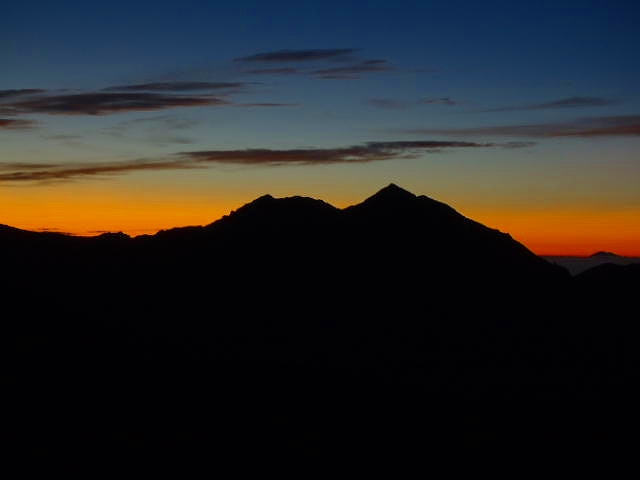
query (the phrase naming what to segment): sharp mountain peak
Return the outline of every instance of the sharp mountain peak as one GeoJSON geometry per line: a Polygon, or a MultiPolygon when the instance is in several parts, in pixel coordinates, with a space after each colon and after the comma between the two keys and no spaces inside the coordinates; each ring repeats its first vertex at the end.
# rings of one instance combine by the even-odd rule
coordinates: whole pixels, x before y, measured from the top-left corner
{"type": "Polygon", "coordinates": [[[412,201],[417,198],[416,195],[404,189],[393,183],[391,183],[366,199],[363,203],[394,203],[412,201]]]}

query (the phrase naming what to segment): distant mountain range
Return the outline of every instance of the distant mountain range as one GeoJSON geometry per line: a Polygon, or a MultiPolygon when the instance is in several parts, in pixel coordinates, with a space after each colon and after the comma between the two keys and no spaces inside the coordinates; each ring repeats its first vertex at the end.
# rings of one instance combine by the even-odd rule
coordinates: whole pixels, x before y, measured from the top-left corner
{"type": "Polygon", "coordinates": [[[99,461],[125,455],[153,457],[168,455],[239,462],[251,459],[357,457],[451,452],[480,446],[505,452],[524,441],[565,448],[568,442],[588,448],[632,425],[626,416],[635,409],[633,387],[639,361],[639,326],[627,315],[640,279],[639,268],[600,266],[578,276],[534,254],[507,234],[466,218],[447,205],[391,184],[358,204],[341,210],[315,198],[262,196],[206,226],[171,229],[133,238],[118,233],[86,238],[0,227],[0,288],[3,293],[3,336],[11,367],[6,379],[15,426],[5,429],[19,453],[43,458],[59,458],[70,453],[99,461]]]}
{"type": "Polygon", "coordinates": [[[640,257],[630,257],[620,256],[610,252],[600,251],[586,257],[574,256],[541,256],[549,262],[565,267],[573,276],[579,274],[594,267],[605,264],[623,265],[640,264],[640,257]]]}

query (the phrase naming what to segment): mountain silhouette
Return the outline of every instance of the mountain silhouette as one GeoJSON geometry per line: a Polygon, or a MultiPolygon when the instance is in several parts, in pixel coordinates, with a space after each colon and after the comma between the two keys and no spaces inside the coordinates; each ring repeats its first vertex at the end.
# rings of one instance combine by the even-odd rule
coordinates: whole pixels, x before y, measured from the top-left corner
{"type": "Polygon", "coordinates": [[[508,235],[482,225],[463,216],[447,205],[424,196],[417,196],[391,183],[361,203],[341,210],[322,201],[304,197],[275,198],[265,195],[239,208],[223,218],[204,227],[190,227],[161,232],[147,242],[160,244],[170,239],[174,242],[189,242],[191,249],[200,244],[210,252],[220,243],[230,253],[240,249],[247,256],[267,246],[282,259],[282,269],[288,257],[300,254],[313,263],[313,257],[328,257],[350,263],[359,262],[350,269],[376,267],[380,273],[382,265],[390,269],[405,269],[409,266],[418,272],[455,276],[459,282],[470,282],[480,277],[487,281],[498,281],[501,276],[504,284],[512,285],[513,276],[547,275],[560,280],[566,274],[563,270],[541,259],[508,235]]]}
{"type": "MultiPolygon", "coordinates": [[[[336,456],[405,455],[476,448],[480,436],[484,447],[505,452],[524,441],[565,448],[568,442],[585,448],[618,433],[614,425],[630,425],[631,380],[637,365],[637,328],[623,314],[625,302],[613,302],[616,290],[601,287],[606,280],[571,277],[566,270],[537,256],[509,235],[464,217],[448,205],[390,184],[360,203],[340,210],[321,200],[299,196],[280,198],[264,195],[208,225],[172,229],[133,238],[119,232],[86,238],[0,227],[1,288],[5,296],[3,334],[13,366],[7,377],[15,426],[8,433],[19,450],[40,458],[58,458],[68,451],[104,462],[104,455],[162,456],[168,454],[240,461],[248,455],[263,459],[294,456],[316,460],[336,456]]],[[[619,292],[637,276],[625,273],[616,284],[619,292]]]]}

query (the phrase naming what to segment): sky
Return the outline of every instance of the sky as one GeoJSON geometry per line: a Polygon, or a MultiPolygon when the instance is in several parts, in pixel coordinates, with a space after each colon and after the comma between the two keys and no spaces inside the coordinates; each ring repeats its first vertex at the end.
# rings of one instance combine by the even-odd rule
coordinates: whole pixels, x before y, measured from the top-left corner
{"type": "Polygon", "coordinates": [[[640,257],[640,38],[640,5],[630,1],[530,2],[329,1],[315,2],[112,1],[108,2],[61,1],[10,2],[0,17],[0,223],[20,228],[95,235],[108,230],[136,235],[178,226],[207,224],[261,195],[315,197],[342,208],[359,202],[390,183],[444,202],[466,216],[507,233],[540,255],[587,255],[602,250],[640,257]]]}

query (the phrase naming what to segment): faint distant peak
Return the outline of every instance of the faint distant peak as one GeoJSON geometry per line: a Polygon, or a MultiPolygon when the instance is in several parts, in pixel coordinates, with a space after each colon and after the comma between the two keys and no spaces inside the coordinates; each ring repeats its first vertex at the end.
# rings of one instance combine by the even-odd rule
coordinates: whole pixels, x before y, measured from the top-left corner
{"type": "Polygon", "coordinates": [[[606,257],[617,257],[619,256],[614,253],[606,251],[598,251],[590,256],[591,258],[606,257]]]}

